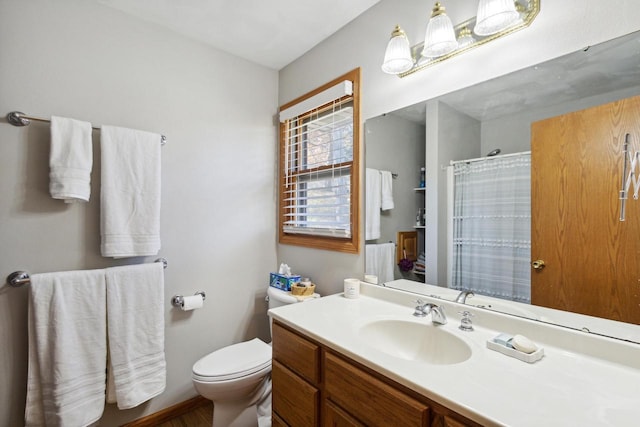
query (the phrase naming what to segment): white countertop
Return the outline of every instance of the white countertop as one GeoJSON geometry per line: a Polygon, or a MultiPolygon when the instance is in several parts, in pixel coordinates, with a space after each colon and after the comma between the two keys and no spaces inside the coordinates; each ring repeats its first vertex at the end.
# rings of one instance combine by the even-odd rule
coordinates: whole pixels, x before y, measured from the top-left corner
{"type": "Polygon", "coordinates": [[[640,345],[477,309],[427,297],[420,298],[445,307],[449,322],[445,325],[437,326],[465,341],[472,349],[472,356],[464,362],[447,365],[400,359],[375,348],[358,336],[358,327],[369,321],[385,318],[399,319],[431,325],[431,316],[420,318],[412,316],[416,295],[405,292],[362,283],[360,299],[347,299],[339,294],[269,310],[269,315],[328,347],[334,349],[443,405],[483,425],[510,426],[636,426],[640,421],[640,345]],[[545,358],[535,363],[529,364],[486,348],[486,341],[501,332],[525,335],[544,348],[545,358]],[[475,314],[473,332],[459,331],[460,317],[458,311],[464,308],[475,314]]]}

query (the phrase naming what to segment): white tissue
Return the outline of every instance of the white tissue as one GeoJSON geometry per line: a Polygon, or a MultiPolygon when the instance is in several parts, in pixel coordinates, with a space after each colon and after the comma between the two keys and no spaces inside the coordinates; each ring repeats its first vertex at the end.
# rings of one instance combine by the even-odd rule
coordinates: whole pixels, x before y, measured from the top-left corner
{"type": "Polygon", "coordinates": [[[287,264],[283,263],[280,266],[279,270],[279,274],[287,276],[291,276],[291,270],[289,266],[287,264]]]}
{"type": "Polygon", "coordinates": [[[202,295],[197,294],[192,296],[187,296],[183,298],[183,304],[180,308],[184,311],[188,311],[196,309],[203,307],[203,300],[204,302],[202,295]]]}

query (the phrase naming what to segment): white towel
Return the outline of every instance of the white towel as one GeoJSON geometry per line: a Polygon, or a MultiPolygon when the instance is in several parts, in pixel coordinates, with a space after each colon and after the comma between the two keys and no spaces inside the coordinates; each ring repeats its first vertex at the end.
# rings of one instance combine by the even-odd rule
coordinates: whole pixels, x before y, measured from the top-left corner
{"type": "Polygon", "coordinates": [[[379,170],[367,168],[366,171],[366,183],[365,206],[365,223],[366,227],[365,232],[365,240],[372,240],[380,238],[380,218],[381,196],[381,176],[379,170]]]}
{"type": "Polygon", "coordinates": [[[392,179],[393,181],[392,173],[388,171],[380,171],[381,179],[381,210],[386,211],[394,208],[393,194],[392,189],[392,179]]]}
{"type": "Polygon", "coordinates": [[[104,270],[95,270],[40,274],[31,275],[28,324],[29,353],[25,426],[86,426],[98,420],[102,415],[104,408],[106,353],[106,303],[104,270]]]}
{"type": "Polygon", "coordinates": [[[90,176],[93,162],[92,139],[92,127],[91,123],[62,117],[52,116],[50,129],[51,137],[50,158],[49,162],[50,168],[50,193],[53,199],[61,199],[68,203],[89,201],[90,195],[90,176]]]}
{"type": "MultiPolygon", "coordinates": [[[[166,384],[166,366],[164,348],[164,280],[162,263],[149,263],[145,264],[110,268],[106,269],[107,295],[107,317],[110,364],[107,388],[107,397],[115,395],[119,410],[132,408],[156,396],[164,391],[166,384]]],[[[108,403],[113,403],[113,399],[108,399],[108,403]]]]}
{"type": "Polygon", "coordinates": [[[394,280],[395,260],[395,254],[396,248],[394,243],[386,243],[382,244],[366,244],[365,265],[366,267],[365,274],[377,275],[379,283],[385,283],[394,280]]]}
{"type": "Polygon", "coordinates": [[[110,126],[101,126],[101,233],[102,237],[101,252],[104,257],[126,257],[156,255],[160,248],[160,230],[161,164],[160,157],[161,135],[148,132],[110,126]]]}

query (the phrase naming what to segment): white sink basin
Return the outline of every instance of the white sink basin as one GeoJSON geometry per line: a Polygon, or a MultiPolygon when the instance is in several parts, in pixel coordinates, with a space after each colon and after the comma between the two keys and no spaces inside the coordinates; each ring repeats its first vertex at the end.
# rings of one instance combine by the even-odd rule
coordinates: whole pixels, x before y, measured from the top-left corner
{"type": "Polygon", "coordinates": [[[363,340],[374,349],[404,360],[420,361],[432,364],[454,364],[466,361],[472,355],[471,348],[463,340],[437,326],[432,325],[429,320],[423,322],[395,319],[382,319],[368,322],[361,325],[358,331],[358,337],[363,340]]]}

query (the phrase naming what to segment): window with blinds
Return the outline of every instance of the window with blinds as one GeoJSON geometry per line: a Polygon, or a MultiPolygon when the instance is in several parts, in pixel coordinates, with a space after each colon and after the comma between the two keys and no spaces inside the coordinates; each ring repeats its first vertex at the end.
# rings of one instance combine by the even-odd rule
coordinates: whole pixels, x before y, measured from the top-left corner
{"type": "MultiPolygon", "coordinates": [[[[358,159],[358,133],[359,123],[357,93],[354,75],[347,75],[281,109],[280,178],[280,242],[350,252],[358,252],[358,166],[354,159],[358,159]]],[[[351,73],[359,77],[359,69],[351,73]]]]}

